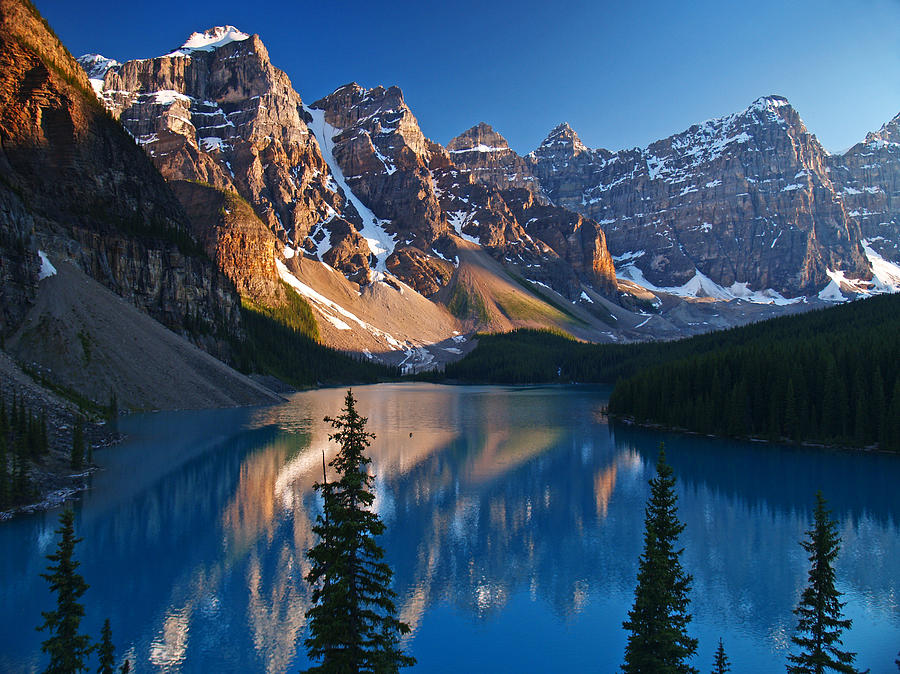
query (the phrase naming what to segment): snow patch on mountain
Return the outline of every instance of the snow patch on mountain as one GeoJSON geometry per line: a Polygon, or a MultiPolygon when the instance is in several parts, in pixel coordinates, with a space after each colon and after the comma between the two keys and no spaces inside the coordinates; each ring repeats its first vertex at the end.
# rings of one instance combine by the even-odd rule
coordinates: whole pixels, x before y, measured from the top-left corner
{"type": "Polygon", "coordinates": [[[457,154],[475,152],[483,153],[494,152],[505,152],[509,151],[509,147],[496,147],[483,144],[479,144],[476,146],[468,148],[450,150],[450,154],[457,154]]]}
{"type": "Polygon", "coordinates": [[[39,273],[39,281],[57,274],[57,270],[52,264],[44,251],[39,250],[38,252],[41,262],[41,267],[39,273]]]}
{"type": "Polygon", "coordinates": [[[872,267],[875,284],[875,289],[882,292],[888,292],[893,293],[900,292],[900,266],[884,258],[880,255],[869,245],[869,241],[863,239],[861,242],[863,246],[865,253],[872,267]]]}
{"type": "Polygon", "coordinates": [[[383,227],[391,221],[379,219],[355,194],[347,183],[341,167],[333,155],[333,138],[342,132],[326,122],[324,110],[314,109],[304,105],[304,110],[313,118],[309,126],[317,140],[323,157],[327,164],[336,183],[343,191],[347,199],[353,204],[363,221],[363,226],[359,233],[367,242],[371,251],[377,258],[376,270],[380,272],[386,271],[386,259],[394,251],[395,243],[394,239],[383,227]]]}
{"type": "Polygon", "coordinates": [[[653,292],[661,292],[688,298],[710,298],[723,301],[740,300],[756,304],[771,304],[782,306],[798,303],[804,301],[804,297],[786,298],[772,288],[755,291],[750,289],[747,283],[736,282],[729,287],[724,287],[714,282],[700,271],[695,269],[695,274],[690,280],[681,286],[673,287],[658,287],[645,278],[642,271],[634,263],[630,263],[617,270],[617,278],[631,281],[653,292]]]}
{"type": "Polygon", "coordinates": [[[227,25],[212,28],[200,33],[196,32],[191,34],[186,42],[178,49],[171,52],[165,56],[187,56],[196,51],[211,52],[218,48],[234,42],[247,40],[251,36],[240,31],[233,26],[227,25]]]}
{"type": "Polygon", "coordinates": [[[301,281],[293,275],[283,262],[276,260],[276,265],[279,277],[311,302],[330,323],[340,330],[352,330],[352,326],[342,319],[346,319],[383,341],[393,350],[408,350],[405,345],[388,333],[364,321],[351,312],[329,299],[301,281]]]}
{"type": "Polygon", "coordinates": [[[468,224],[473,223],[478,224],[474,217],[474,213],[467,211],[458,210],[446,213],[448,223],[460,237],[469,242],[481,245],[480,239],[464,232],[463,229],[468,224]]]}

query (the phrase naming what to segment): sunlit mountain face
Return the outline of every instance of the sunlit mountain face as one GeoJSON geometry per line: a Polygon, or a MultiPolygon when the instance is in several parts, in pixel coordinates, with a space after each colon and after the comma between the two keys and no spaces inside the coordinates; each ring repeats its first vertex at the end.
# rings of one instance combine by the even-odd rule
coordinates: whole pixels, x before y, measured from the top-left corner
{"type": "MultiPolygon", "coordinates": [[[[375,438],[370,448],[376,489],[375,507],[388,527],[380,541],[393,568],[399,616],[413,628],[405,644],[426,671],[440,669],[546,671],[553,658],[574,667],[615,669],[625,648],[621,622],[630,606],[642,542],[644,507],[660,441],[677,475],[685,568],[694,575],[692,632],[701,640],[699,661],[706,662],[722,635],[737,672],[783,667],[795,621],[791,611],[805,579],[806,558],[798,543],[809,523],[814,490],[822,487],[840,524],[844,548],[836,566],[854,624],[844,641],[867,667],[891,662],[900,631],[895,561],[900,553],[899,511],[892,491],[900,472],[896,457],[801,450],[664,435],[607,425],[602,415],[606,391],[586,388],[519,389],[384,385],[353,389],[375,438]],[[581,646],[589,635],[602,645],[591,652],[581,646]]],[[[323,417],[339,412],[346,391],[325,389],[296,395],[285,405],[263,409],[148,415],[124,420],[130,443],[99,457],[106,469],[78,509],[79,556],[89,589],[86,628],[96,632],[105,616],[111,617],[119,653],[133,658],[137,671],[207,671],[211,669],[282,672],[305,666],[305,612],[310,602],[305,551],[316,541],[312,528],[322,508],[313,486],[336,451],[323,417]]],[[[54,512],[6,524],[0,530],[3,578],[14,579],[0,590],[0,615],[19,617],[0,632],[0,668],[17,672],[40,666],[40,635],[32,630],[51,599],[39,575],[54,544],[54,512]]]]}

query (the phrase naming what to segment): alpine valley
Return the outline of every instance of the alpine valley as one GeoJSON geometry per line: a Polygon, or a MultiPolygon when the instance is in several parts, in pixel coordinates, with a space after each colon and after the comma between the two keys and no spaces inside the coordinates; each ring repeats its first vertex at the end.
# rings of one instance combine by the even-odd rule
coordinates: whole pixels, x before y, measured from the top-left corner
{"type": "MultiPolygon", "coordinates": [[[[784,17],[810,15],[808,7],[640,6],[618,3],[447,5],[300,4],[82,5],[36,0],[87,53],[76,59],[30,0],[0,0],[0,617],[0,672],[111,672],[464,671],[717,671],[893,671],[899,666],[900,442],[900,114],[841,154],[827,151],[785,97],[745,88],[774,81],[800,96],[824,76],[838,82],[828,51],[844,32],[884,46],[870,20],[860,32],[829,6],[800,30],[784,17]],[[676,94],[692,106],[718,105],[726,81],[747,107],[636,148],[589,148],[556,110],[577,114],[583,134],[664,127],[678,111],[639,103],[676,94]],[[726,55],[749,55],[770,69],[752,78],[726,55]],[[267,24],[271,40],[219,21],[267,24]],[[669,57],[689,78],[650,67],[669,57]],[[469,106],[505,119],[503,134],[469,106]],[[536,123],[539,128],[523,151],[515,137],[536,123]],[[407,82],[350,82],[386,74],[407,82]],[[616,109],[634,118],[605,123],[616,109]],[[619,106],[598,110],[597,94],[619,106]]],[[[897,105],[876,72],[866,109],[876,127],[897,105]]],[[[840,62],[856,75],[879,59],[844,53],[840,62]]]]}

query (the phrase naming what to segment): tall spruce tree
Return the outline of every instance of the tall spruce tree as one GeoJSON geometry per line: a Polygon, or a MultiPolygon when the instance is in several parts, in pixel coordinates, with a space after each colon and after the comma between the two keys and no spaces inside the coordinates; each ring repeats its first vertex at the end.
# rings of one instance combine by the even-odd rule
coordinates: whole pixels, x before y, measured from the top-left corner
{"type": "Polygon", "coordinates": [[[307,612],[309,635],[305,642],[310,657],[322,661],[307,672],[397,672],[400,668],[415,664],[415,659],[405,654],[399,644],[400,636],[409,632],[409,626],[396,619],[395,594],[391,589],[392,569],[382,560],[384,552],[374,539],[385,529],[378,515],[371,510],[373,477],[366,472],[370,460],[364,453],[374,435],[365,430],[366,419],[358,414],[352,392],[348,389],[342,415],[324,418],[336,431],[329,437],[341,446],[330,465],[340,477],[337,481],[317,483],[314,488],[323,496],[323,510],[313,530],[319,536],[319,543],[307,552],[312,567],[305,578],[312,588],[312,606],[307,612]]]}
{"type": "Polygon", "coordinates": [[[661,444],[657,466],[657,476],[650,480],[651,493],[646,509],[645,520],[644,549],[640,559],[634,604],[623,626],[628,632],[623,671],[627,674],[695,674],[699,671],[686,661],[696,653],[698,640],[687,635],[687,625],[692,620],[688,608],[692,576],[684,572],[680,562],[682,550],[676,548],[678,538],[685,526],[677,518],[677,498],[672,468],[666,463],[664,449],[661,444]]]}
{"type": "Polygon", "coordinates": [[[51,563],[42,577],[50,583],[50,589],[57,596],[56,610],[41,612],[45,623],[36,629],[49,632],[49,636],[42,644],[41,650],[50,655],[50,662],[44,674],[73,674],[87,670],[86,659],[93,649],[90,637],[78,633],[80,622],[84,614],[84,606],[78,601],[89,587],[77,570],[79,563],[74,557],[74,546],[82,540],[74,535],[74,512],[67,508],[59,515],[60,526],[55,532],[60,535],[57,551],[46,557],[51,563]]]}
{"type": "Polygon", "coordinates": [[[807,533],[808,538],[800,543],[809,554],[810,568],[808,575],[808,585],[802,592],[799,604],[793,611],[798,618],[797,633],[791,640],[799,649],[799,653],[789,655],[788,674],[820,674],[828,671],[855,674],[859,671],[852,665],[856,654],[842,650],[841,632],[845,629],[849,629],[852,621],[841,616],[845,603],[840,602],[841,593],[835,588],[835,575],[833,564],[839,553],[841,540],[838,534],[835,521],[831,519],[821,492],[817,492],[813,526],[807,533]]]}
{"type": "Polygon", "coordinates": [[[5,433],[0,430],[0,509],[4,508],[11,501],[10,494],[10,479],[8,471],[7,452],[7,442],[5,433]]]}
{"type": "Polygon", "coordinates": [[[723,641],[720,637],[715,656],[712,674],[726,674],[731,671],[731,668],[729,660],[725,652],[723,641]]]}
{"type": "Polygon", "coordinates": [[[114,674],[115,670],[115,655],[114,646],[112,641],[111,628],[108,617],[104,622],[101,632],[101,641],[96,645],[99,661],[98,674],[114,674]]]}

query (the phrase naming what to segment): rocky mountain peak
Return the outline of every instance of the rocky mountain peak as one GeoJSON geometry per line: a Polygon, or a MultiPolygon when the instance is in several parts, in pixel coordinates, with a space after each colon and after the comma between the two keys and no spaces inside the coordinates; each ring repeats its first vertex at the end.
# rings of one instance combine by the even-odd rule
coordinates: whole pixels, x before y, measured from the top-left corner
{"type": "Polygon", "coordinates": [[[783,107],[790,106],[789,101],[784,96],[774,95],[771,95],[760,97],[753,102],[749,107],[749,109],[757,109],[776,110],[783,107]]]}
{"type": "Polygon", "coordinates": [[[107,72],[112,69],[123,65],[114,59],[110,59],[99,54],[86,54],[75,59],[82,67],[87,74],[90,82],[98,98],[102,98],[103,84],[104,79],[107,72]]]}
{"type": "Polygon", "coordinates": [[[785,97],[778,95],[770,95],[756,99],[745,111],[728,117],[744,118],[751,117],[758,123],[765,124],[777,124],[795,128],[801,133],[808,133],[802,120],[797,112],[785,97]]]}
{"type": "Polygon", "coordinates": [[[589,149],[583,144],[575,131],[567,122],[563,122],[552,129],[546,138],[535,152],[536,155],[545,154],[556,154],[565,153],[574,157],[589,149]]]}
{"type": "Polygon", "coordinates": [[[210,52],[233,42],[243,41],[249,39],[250,35],[239,30],[233,26],[227,25],[214,27],[202,32],[192,33],[181,47],[166,55],[169,56],[186,56],[198,51],[210,52]]]}
{"type": "Polygon", "coordinates": [[[481,152],[488,152],[500,150],[509,150],[508,143],[505,138],[486,123],[481,122],[451,140],[446,147],[451,154],[460,154],[474,151],[481,152]]]}
{"type": "Polygon", "coordinates": [[[839,268],[865,277],[868,265],[856,246],[860,230],[835,193],[827,164],[828,155],[784,96],[762,96],[742,111],[702,122],[643,148],[611,153],[600,149],[577,153],[577,137],[568,125],[557,126],[531,157],[535,173],[552,201],[594,219],[605,227],[611,252],[635,271],[632,276],[662,287],[683,287],[701,274],[726,288],[746,283],[752,290],[774,290],[789,296],[818,291],[829,281],[827,271],[839,268]]]}
{"type": "Polygon", "coordinates": [[[866,135],[865,144],[881,147],[889,145],[900,145],[900,113],[891,120],[885,124],[876,132],[870,132],[866,135]]]}
{"type": "MultiPolygon", "coordinates": [[[[839,187],[845,210],[859,222],[867,251],[871,250],[880,256],[895,263],[900,261],[900,114],[877,130],[867,134],[864,141],[853,146],[845,154],[829,156],[829,170],[834,184],[839,187]]],[[[876,275],[884,272],[885,267],[880,261],[875,267],[876,275]]]]}
{"type": "Polygon", "coordinates": [[[414,115],[405,102],[401,88],[395,86],[367,89],[354,82],[342,86],[329,95],[311,104],[310,108],[324,110],[325,121],[336,130],[347,132],[351,129],[368,134],[371,138],[373,147],[377,147],[382,154],[391,158],[399,152],[401,147],[406,147],[424,163],[428,161],[437,147],[423,135],[414,115]]]}

